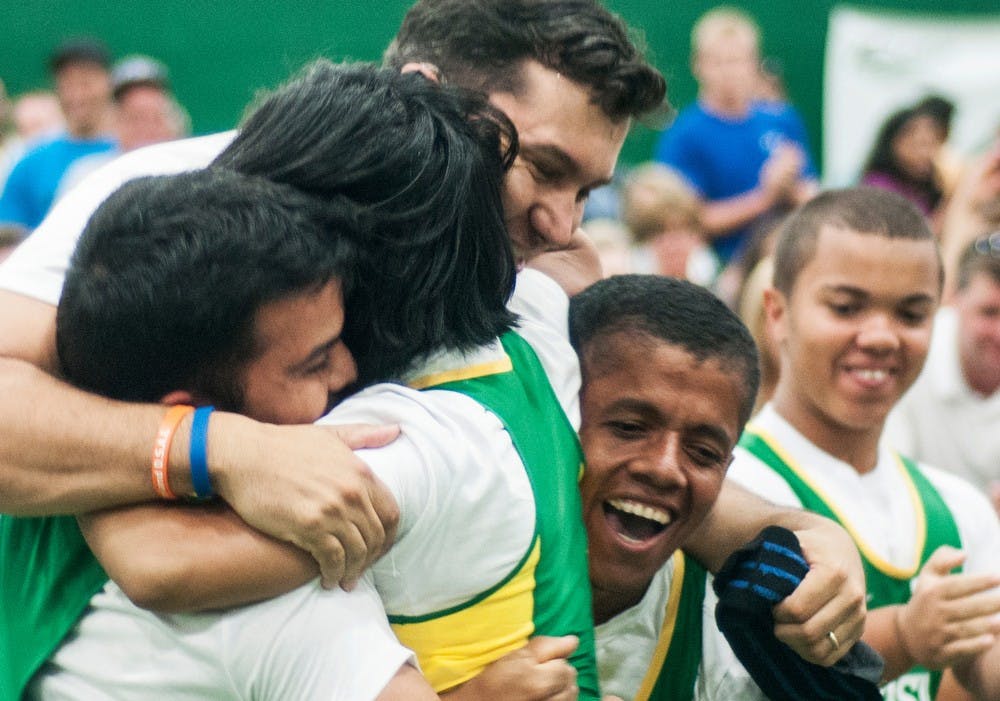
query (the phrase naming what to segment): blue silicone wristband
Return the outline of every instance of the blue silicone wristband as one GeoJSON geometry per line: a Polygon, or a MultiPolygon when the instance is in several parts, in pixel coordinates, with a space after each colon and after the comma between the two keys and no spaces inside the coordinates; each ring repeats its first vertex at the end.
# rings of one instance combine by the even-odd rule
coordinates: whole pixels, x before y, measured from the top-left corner
{"type": "Polygon", "coordinates": [[[214,494],[208,471],[207,458],[207,434],[209,418],[215,407],[210,406],[204,406],[196,409],[193,418],[190,442],[189,456],[191,481],[197,498],[205,500],[213,498],[214,494]]]}

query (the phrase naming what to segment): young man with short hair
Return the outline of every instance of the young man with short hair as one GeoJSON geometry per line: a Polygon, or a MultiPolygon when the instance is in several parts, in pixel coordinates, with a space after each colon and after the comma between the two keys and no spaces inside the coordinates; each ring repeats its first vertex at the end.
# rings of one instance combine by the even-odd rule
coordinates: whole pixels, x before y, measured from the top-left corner
{"type": "Polygon", "coordinates": [[[826,192],[797,211],[785,224],[776,251],[773,287],[765,292],[766,317],[780,348],[781,372],[774,398],[748,425],[729,475],[777,503],[804,507],[838,520],[852,534],[866,566],[870,612],[864,638],[886,659],[884,698],[935,698],[942,669],[949,668],[983,698],[994,698],[1000,689],[996,616],[1000,609],[1000,524],[986,500],[970,485],[942,471],[914,463],[895,452],[881,437],[887,415],[920,373],[930,342],[932,322],[941,292],[942,268],[934,236],[918,211],[897,195],[867,188],[826,192]]]}

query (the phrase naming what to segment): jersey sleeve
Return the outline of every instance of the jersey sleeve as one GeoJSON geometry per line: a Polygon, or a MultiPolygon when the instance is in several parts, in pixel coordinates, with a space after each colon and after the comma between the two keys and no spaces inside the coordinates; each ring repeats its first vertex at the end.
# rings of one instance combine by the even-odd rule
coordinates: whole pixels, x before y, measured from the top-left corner
{"type": "Polygon", "coordinates": [[[518,274],[515,291],[508,305],[520,318],[517,331],[532,347],[540,361],[559,402],[575,430],[579,430],[580,417],[579,402],[579,393],[581,382],[579,366],[575,352],[569,343],[568,319],[569,309],[569,298],[558,284],[542,272],[528,268],[518,274]]]}

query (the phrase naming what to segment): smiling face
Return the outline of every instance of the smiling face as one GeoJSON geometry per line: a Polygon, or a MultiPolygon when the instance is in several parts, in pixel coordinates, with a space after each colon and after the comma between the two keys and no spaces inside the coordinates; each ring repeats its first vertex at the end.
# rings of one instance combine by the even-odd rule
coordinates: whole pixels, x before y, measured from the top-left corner
{"type": "Polygon", "coordinates": [[[518,157],[505,179],[503,196],[506,221],[517,260],[523,262],[542,252],[565,248],[582,219],[584,205],[591,190],[609,182],[629,126],[629,120],[613,121],[593,102],[587,88],[534,61],[526,61],[522,67],[522,89],[516,93],[500,92],[490,94],[490,102],[507,114],[517,129],[520,147],[518,157]]]}
{"type": "Polygon", "coordinates": [[[258,421],[280,424],[311,423],[322,415],[333,398],[356,379],[356,367],[353,357],[340,338],[344,320],[343,299],[339,282],[332,281],[319,288],[265,304],[257,312],[254,323],[256,353],[241,374],[243,404],[240,411],[258,421]]]}
{"type": "MultiPolygon", "coordinates": [[[[774,289],[767,290],[765,299],[769,328],[781,351],[781,373],[774,401],[778,411],[812,441],[830,453],[852,462],[843,452],[858,449],[873,458],[886,415],[919,374],[926,356],[940,287],[939,263],[934,241],[892,238],[824,225],[819,231],[815,252],[797,275],[789,298],[774,289]]],[[[854,465],[862,471],[875,465],[854,465]]]]}
{"type": "Polygon", "coordinates": [[[643,333],[622,331],[590,341],[601,346],[599,354],[584,353],[583,364],[585,380],[581,395],[582,424],[580,434],[587,465],[580,487],[589,543],[591,580],[599,622],[638,602],[655,574],[705,517],[717,497],[741,429],[740,412],[746,388],[736,370],[710,358],[700,362],[683,348],[655,339],[643,333]]]}

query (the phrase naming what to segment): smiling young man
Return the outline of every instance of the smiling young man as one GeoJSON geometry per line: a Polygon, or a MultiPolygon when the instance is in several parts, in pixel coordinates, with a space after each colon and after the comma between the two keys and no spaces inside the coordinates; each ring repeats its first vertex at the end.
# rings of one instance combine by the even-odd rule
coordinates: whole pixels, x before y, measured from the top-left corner
{"type": "Polygon", "coordinates": [[[581,441],[589,467],[580,485],[589,545],[590,579],[593,592],[600,680],[605,691],[629,699],[726,699],[706,692],[710,686],[701,662],[712,650],[701,647],[703,625],[715,629],[712,610],[704,610],[705,570],[678,549],[702,523],[718,497],[736,443],[752,408],[759,376],[755,343],[738,318],[710,293],[689,283],[652,276],[619,276],[596,284],[573,299],[571,306],[571,333],[583,370],[581,441]]]}
{"type": "Polygon", "coordinates": [[[777,249],[773,288],[765,292],[766,317],[781,350],[781,375],[774,398],[748,426],[729,476],[777,503],[802,506],[839,520],[855,539],[866,566],[870,615],[864,638],[886,659],[884,697],[933,699],[941,679],[939,670],[948,667],[987,699],[997,695],[997,614],[1000,610],[1000,526],[988,503],[973,487],[941,471],[912,463],[881,440],[885,417],[920,373],[930,343],[932,322],[942,286],[941,262],[934,238],[919,212],[899,196],[867,188],[827,192],[797,211],[784,226],[777,249]],[[961,574],[950,573],[961,564],[961,574]]]}

